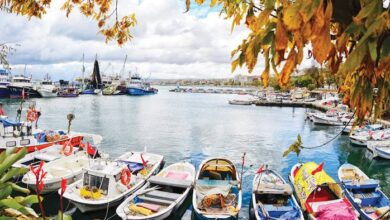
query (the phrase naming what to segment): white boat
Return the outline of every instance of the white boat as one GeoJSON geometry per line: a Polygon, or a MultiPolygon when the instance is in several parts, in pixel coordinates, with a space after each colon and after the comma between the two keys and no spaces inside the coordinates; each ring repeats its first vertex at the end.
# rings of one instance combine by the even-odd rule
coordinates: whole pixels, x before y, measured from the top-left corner
{"type": "Polygon", "coordinates": [[[158,172],[163,162],[163,156],[151,153],[133,152],[127,152],[114,161],[109,160],[105,158],[96,160],[88,167],[83,169],[83,175],[82,179],[77,181],[73,184],[69,185],[63,196],[76,206],[82,213],[87,212],[105,209],[120,204],[123,200],[125,198],[141,188],[150,177],[158,172]],[[145,166],[143,164],[142,158],[144,158],[145,166]]]}
{"type": "Polygon", "coordinates": [[[372,130],[370,131],[375,131],[383,129],[383,125],[381,124],[370,124],[362,127],[355,127],[354,129],[352,125],[350,125],[345,127],[343,131],[344,134],[349,134],[352,130],[355,133],[366,131],[372,130]]]}
{"type": "Polygon", "coordinates": [[[254,102],[250,100],[239,100],[235,99],[233,100],[229,100],[228,103],[232,105],[252,105],[254,102]]]}
{"type": "Polygon", "coordinates": [[[379,157],[390,160],[390,140],[384,140],[382,141],[368,141],[367,144],[367,148],[373,152],[374,157],[379,157]]]}
{"type": "Polygon", "coordinates": [[[197,219],[237,219],[242,205],[242,195],[241,184],[239,176],[235,166],[231,161],[223,158],[212,158],[204,161],[200,164],[200,170],[197,172],[195,186],[194,186],[192,202],[194,212],[197,219]]]}
{"type": "Polygon", "coordinates": [[[327,111],[324,115],[324,113],[311,114],[312,121],[316,124],[334,126],[344,126],[353,122],[353,120],[351,120],[352,115],[350,113],[344,112],[340,112],[335,108],[327,111]]]}
{"type": "Polygon", "coordinates": [[[350,140],[351,143],[355,145],[365,147],[367,146],[367,142],[371,140],[376,141],[378,141],[390,139],[390,129],[383,129],[385,130],[371,131],[364,131],[352,134],[349,136],[350,140]]]}
{"type": "Polygon", "coordinates": [[[390,201],[384,193],[380,189],[379,185],[379,181],[374,179],[370,179],[366,174],[357,167],[353,165],[349,164],[343,164],[338,171],[338,176],[344,190],[344,194],[353,206],[358,212],[361,219],[368,220],[385,219],[389,219],[381,215],[389,211],[390,201]]]}
{"type": "Polygon", "coordinates": [[[296,200],[293,195],[293,190],[291,186],[274,170],[270,170],[266,168],[266,169],[255,174],[252,185],[252,198],[251,196],[253,210],[254,212],[253,214],[257,220],[266,219],[288,219],[303,220],[304,218],[301,210],[296,200]]]}
{"type": "MultiPolygon", "coordinates": [[[[89,164],[89,159],[87,154],[85,151],[81,151],[66,157],[62,157],[58,159],[48,163],[44,163],[43,170],[48,173],[43,180],[45,185],[41,193],[45,194],[56,191],[60,188],[62,178],[67,179],[67,184],[71,184],[76,181],[80,179],[82,175],[83,168],[86,168],[89,164]]],[[[30,171],[23,176],[22,182],[26,184],[30,189],[36,190],[36,180],[34,174],[30,171]]]]}
{"type": "MultiPolygon", "coordinates": [[[[66,154],[74,154],[83,149],[79,148],[81,147],[76,147],[70,146],[69,142],[64,142],[64,144],[54,144],[51,146],[46,148],[40,149],[28,154],[18,161],[11,166],[16,167],[24,167],[28,168],[30,165],[34,167],[42,161],[46,163],[65,157],[70,156],[66,154]],[[73,148],[70,150],[68,149],[73,148]]],[[[87,141],[91,143],[95,146],[99,146],[103,139],[102,136],[94,134],[79,133],[78,135],[82,135],[84,143],[87,141]]]]}
{"type": "Polygon", "coordinates": [[[37,89],[38,92],[42,97],[47,98],[53,97],[57,97],[57,93],[59,92],[59,88],[53,84],[53,83],[48,74],[47,74],[43,81],[40,84],[37,89]]]}
{"type": "Polygon", "coordinates": [[[195,178],[195,168],[192,164],[186,163],[175,163],[165,168],[155,176],[150,177],[146,184],[118,206],[116,212],[119,217],[123,219],[146,220],[159,220],[168,218],[171,214],[181,206],[192,188],[195,178]]]}

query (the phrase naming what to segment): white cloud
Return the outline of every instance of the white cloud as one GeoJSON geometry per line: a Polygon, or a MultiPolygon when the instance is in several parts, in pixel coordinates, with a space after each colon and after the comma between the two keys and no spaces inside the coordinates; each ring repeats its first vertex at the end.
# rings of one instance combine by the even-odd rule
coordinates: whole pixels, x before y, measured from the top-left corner
{"type": "MultiPolygon", "coordinates": [[[[110,72],[119,72],[122,66],[124,57],[128,54],[127,70],[133,70],[137,67],[139,73],[148,76],[150,72],[153,78],[219,78],[231,76],[230,67],[230,53],[241,41],[248,34],[244,27],[239,27],[231,34],[230,29],[230,22],[220,17],[218,12],[207,7],[195,7],[188,13],[184,13],[185,8],[183,2],[178,0],[170,0],[158,1],[154,0],[132,1],[119,1],[120,8],[119,13],[123,15],[135,12],[139,24],[133,29],[134,40],[121,48],[114,43],[105,44],[103,37],[97,34],[96,22],[84,17],[76,9],[67,19],[64,12],[59,10],[62,1],[55,1],[48,13],[41,19],[30,19],[10,14],[2,14],[0,21],[2,31],[0,42],[8,42],[21,44],[10,58],[14,73],[22,73],[26,63],[28,73],[32,73],[34,77],[41,78],[45,73],[49,73],[56,79],[64,78],[70,79],[81,74],[81,57],[85,52],[87,70],[91,71],[93,59],[97,53],[101,64],[101,69],[104,70],[110,62],[110,72]]],[[[254,73],[260,73],[263,65],[261,59],[254,73]]],[[[236,72],[246,72],[245,68],[236,72]]]]}

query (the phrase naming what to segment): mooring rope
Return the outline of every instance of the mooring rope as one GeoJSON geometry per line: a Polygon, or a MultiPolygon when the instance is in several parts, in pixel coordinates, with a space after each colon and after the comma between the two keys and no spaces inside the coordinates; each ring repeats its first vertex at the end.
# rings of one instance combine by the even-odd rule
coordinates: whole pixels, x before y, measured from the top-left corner
{"type": "Polygon", "coordinates": [[[333,141],[339,136],[340,136],[347,126],[349,126],[350,123],[354,118],[356,111],[357,110],[355,110],[351,118],[344,126],[338,134],[324,143],[320,144],[320,145],[308,147],[301,145],[300,147],[303,149],[313,149],[322,147],[328,144],[333,141]]]}

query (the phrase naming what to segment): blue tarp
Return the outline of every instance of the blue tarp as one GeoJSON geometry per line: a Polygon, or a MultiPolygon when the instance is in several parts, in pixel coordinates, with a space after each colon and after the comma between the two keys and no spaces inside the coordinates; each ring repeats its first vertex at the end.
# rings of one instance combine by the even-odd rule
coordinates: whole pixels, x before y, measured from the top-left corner
{"type": "Polygon", "coordinates": [[[127,164],[129,170],[134,174],[136,174],[136,173],[144,168],[143,164],[133,162],[125,161],[122,160],[120,161],[126,164],[127,164]]]}
{"type": "Polygon", "coordinates": [[[7,119],[1,119],[0,121],[3,125],[5,127],[16,126],[20,126],[23,124],[20,122],[14,122],[7,119]]]}

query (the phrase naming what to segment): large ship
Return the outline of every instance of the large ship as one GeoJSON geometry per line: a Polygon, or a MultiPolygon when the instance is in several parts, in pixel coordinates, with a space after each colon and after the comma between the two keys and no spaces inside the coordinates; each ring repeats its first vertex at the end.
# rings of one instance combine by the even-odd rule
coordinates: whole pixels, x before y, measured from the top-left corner
{"type": "Polygon", "coordinates": [[[59,89],[53,82],[50,78],[48,74],[47,74],[43,81],[40,84],[37,90],[39,94],[43,97],[57,97],[57,92],[58,94],[59,89]]]}
{"type": "Polygon", "coordinates": [[[10,98],[37,98],[42,97],[38,92],[33,86],[31,82],[31,77],[27,77],[24,75],[17,75],[12,77],[12,80],[8,87],[10,95],[10,98]]]}
{"type": "Polygon", "coordinates": [[[5,70],[0,69],[0,98],[9,98],[10,94],[8,87],[8,86],[10,83],[10,77],[9,73],[5,70]]]}
{"type": "Polygon", "coordinates": [[[158,89],[151,87],[150,83],[145,82],[138,74],[137,74],[130,76],[130,80],[127,86],[127,93],[128,95],[137,96],[147,95],[156,94],[158,93],[158,89]]]}

